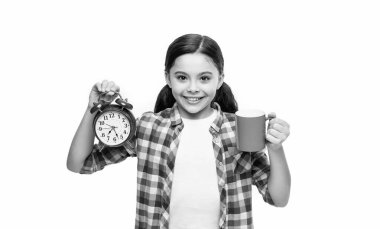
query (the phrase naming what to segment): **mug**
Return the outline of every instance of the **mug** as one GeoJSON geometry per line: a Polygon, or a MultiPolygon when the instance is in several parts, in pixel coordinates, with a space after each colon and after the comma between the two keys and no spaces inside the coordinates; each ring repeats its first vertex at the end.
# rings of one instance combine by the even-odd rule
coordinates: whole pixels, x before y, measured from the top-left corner
{"type": "Polygon", "coordinates": [[[237,147],[239,151],[253,152],[257,152],[263,150],[265,146],[265,137],[266,133],[265,129],[266,125],[266,115],[264,111],[255,109],[251,109],[249,110],[245,110],[237,111],[235,120],[236,122],[236,139],[237,147]]]}

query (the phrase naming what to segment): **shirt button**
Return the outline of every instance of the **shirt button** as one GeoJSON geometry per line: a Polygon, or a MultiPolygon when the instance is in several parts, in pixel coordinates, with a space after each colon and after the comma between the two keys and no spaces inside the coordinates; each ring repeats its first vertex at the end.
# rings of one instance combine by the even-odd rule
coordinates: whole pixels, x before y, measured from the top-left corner
{"type": "Polygon", "coordinates": [[[220,139],[218,138],[214,138],[213,140],[215,144],[219,144],[220,143],[220,139]]]}
{"type": "Polygon", "coordinates": [[[219,162],[219,166],[222,167],[223,167],[223,163],[221,162],[219,162]]]}

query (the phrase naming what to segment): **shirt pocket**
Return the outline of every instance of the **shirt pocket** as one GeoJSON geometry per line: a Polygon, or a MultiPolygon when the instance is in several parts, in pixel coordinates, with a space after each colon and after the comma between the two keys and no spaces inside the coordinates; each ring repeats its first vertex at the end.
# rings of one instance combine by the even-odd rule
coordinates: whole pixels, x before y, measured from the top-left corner
{"type": "Polygon", "coordinates": [[[235,175],[237,174],[241,174],[249,172],[251,172],[252,168],[251,157],[251,153],[249,152],[240,151],[235,147],[228,147],[228,156],[229,160],[228,160],[231,164],[232,170],[235,175]]]}

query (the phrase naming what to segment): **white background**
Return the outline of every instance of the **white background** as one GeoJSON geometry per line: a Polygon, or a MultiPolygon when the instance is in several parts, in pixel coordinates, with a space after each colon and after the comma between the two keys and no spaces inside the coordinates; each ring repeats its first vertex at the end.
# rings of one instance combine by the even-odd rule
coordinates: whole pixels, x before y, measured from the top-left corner
{"type": "Polygon", "coordinates": [[[92,85],[103,79],[113,80],[121,86],[122,95],[130,99],[136,116],[153,108],[157,94],[165,83],[163,73],[166,48],[176,37],[188,33],[197,33],[210,36],[221,45],[225,60],[225,80],[231,87],[241,107],[259,108],[268,112],[274,111],[291,125],[291,135],[284,144],[292,176],[292,189],[290,202],[286,208],[275,208],[264,203],[256,191],[253,201],[254,228],[379,228],[378,210],[380,189],[378,176],[379,154],[379,94],[380,33],[380,9],[378,1],[338,1],[334,0],[304,1],[82,1],[8,1],[0,2],[0,17],[1,137],[0,194],[1,228],[114,228],[134,228],[137,158],[130,159],[92,175],[81,175],[72,173],[66,169],[66,160],[71,141],[84,113],[92,85]]]}

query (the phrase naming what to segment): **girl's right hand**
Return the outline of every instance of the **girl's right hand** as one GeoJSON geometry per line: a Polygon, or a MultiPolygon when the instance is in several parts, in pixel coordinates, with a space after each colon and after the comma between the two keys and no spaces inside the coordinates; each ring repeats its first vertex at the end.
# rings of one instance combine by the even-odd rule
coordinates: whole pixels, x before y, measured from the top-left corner
{"type": "Polygon", "coordinates": [[[114,92],[118,92],[120,91],[120,87],[112,81],[104,80],[101,82],[97,82],[92,88],[90,93],[89,98],[88,108],[90,109],[95,105],[93,104],[98,102],[100,97],[105,100],[108,101],[113,101],[117,96],[118,95],[114,92]]]}

